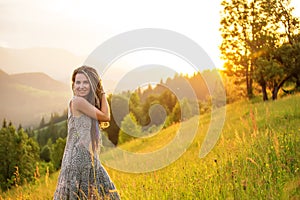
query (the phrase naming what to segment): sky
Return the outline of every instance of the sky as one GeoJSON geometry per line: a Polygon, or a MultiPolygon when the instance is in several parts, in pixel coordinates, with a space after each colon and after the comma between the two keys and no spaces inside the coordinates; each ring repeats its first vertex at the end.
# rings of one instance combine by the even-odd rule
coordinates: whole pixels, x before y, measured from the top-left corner
{"type": "MultiPolygon", "coordinates": [[[[153,0],[149,1],[133,0],[120,1],[114,0],[107,1],[97,0],[11,0],[0,0],[0,47],[19,48],[42,47],[52,47],[65,49],[77,55],[84,57],[88,55],[98,46],[103,42],[118,34],[136,29],[145,28],[157,28],[166,29],[177,32],[184,35],[194,41],[203,48],[213,61],[216,67],[222,67],[222,62],[220,59],[220,52],[218,47],[221,43],[221,37],[218,30],[220,18],[219,13],[221,9],[220,0],[205,1],[195,0],[182,1],[170,0],[153,0]]],[[[295,0],[291,1],[296,8],[294,14],[300,17],[300,1],[295,0]]],[[[163,53],[154,52],[152,57],[158,65],[161,57],[164,57],[163,53]]],[[[128,57],[125,61],[148,57],[139,55],[128,57]]],[[[173,57],[173,62],[171,58],[163,64],[170,65],[175,62],[179,62],[178,59],[173,57]]],[[[148,64],[152,61],[145,61],[149,63],[136,62],[136,64],[148,64]]]]}

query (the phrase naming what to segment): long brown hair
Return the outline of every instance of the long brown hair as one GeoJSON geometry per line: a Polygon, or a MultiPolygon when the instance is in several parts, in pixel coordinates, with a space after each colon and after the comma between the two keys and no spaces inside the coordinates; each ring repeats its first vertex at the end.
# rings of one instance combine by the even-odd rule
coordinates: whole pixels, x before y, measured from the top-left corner
{"type": "MultiPolygon", "coordinates": [[[[87,101],[99,109],[101,109],[101,104],[102,96],[104,93],[102,83],[100,78],[97,72],[94,68],[87,66],[81,66],[73,71],[72,78],[72,84],[73,94],[74,92],[74,88],[75,78],[78,73],[84,74],[87,78],[89,81],[91,90],[87,97],[87,101]]],[[[94,152],[98,147],[100,139],[100,133],[97,133],[98,127],[96,127],[97,121],[98,120],[92,119],[91,132],[91,136],[92,148],[94,152]]]]}

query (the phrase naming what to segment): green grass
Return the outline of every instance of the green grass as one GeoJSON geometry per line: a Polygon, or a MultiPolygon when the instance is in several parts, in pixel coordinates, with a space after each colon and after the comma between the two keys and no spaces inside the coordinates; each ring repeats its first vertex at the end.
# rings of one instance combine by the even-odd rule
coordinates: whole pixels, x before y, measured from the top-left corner
{"type": "MultiPolygon", "coordinates": [[[[255,102],[243,101],[226,106],[226,119],[221,136],[213,150],[203,159],[199,159],[199,152],[210,121],[210,114],[200,116],[200,124],[195,139],[186,152],[178,159],[167,167],[153,172],[136,174],[122,172],[106,167],[118,189],[122,199],[300,199],[300,193],[300,114],[300,95],[295,95],[275,101],[263,102],[255,102]]],[[[4,199],[51,199],[55,189],[58,171],[49,177],[47,188],[45,178],[40,179],[34,184],[30,184],[13,189],[5,193],[0,194],[4,199]]],[[[159,149],[172,140],[178,128],[178,124],[172,126],[150,138],[143,138],[124,144],[121,148],[135,152],[150,152],[159,149]]],[[[181,125],[189,127],[189,123],[195,123],[195,117],[184,123],[181,125]]]]}
{"type": "Polygon", "coordinates": [[[179,127],[179,124],[176,124],[171,127],[167,129],[160,130],[159,132],[152,135],[152,137],[142,138],[137,140],[133,140],[126,143],[121,146],[120,147],[120,148],[131,152],[144,153],[151,152],[156,150],[162,148],[171,141],[176,134],[177,131],[179,127]]]}

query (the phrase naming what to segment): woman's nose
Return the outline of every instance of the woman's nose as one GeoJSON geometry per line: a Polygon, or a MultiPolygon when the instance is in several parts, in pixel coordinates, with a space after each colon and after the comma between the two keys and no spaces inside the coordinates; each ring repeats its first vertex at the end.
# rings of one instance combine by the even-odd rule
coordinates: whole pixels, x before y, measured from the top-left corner
{"type": "Polygon", "coordinates": [[[82,82],[79,86],[80,89],[84,88],[84,84],[82,82]]]}

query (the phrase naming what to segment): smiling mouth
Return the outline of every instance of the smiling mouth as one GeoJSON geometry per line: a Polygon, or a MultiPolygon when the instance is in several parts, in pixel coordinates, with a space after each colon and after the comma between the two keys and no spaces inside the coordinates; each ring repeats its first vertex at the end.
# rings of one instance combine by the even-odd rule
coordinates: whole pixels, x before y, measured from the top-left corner
{"type": "Polygon", "coordinates": [[[80,94],[86,94],[88,92],[86,90],[82,90],[77,92],[80,94]]]}

